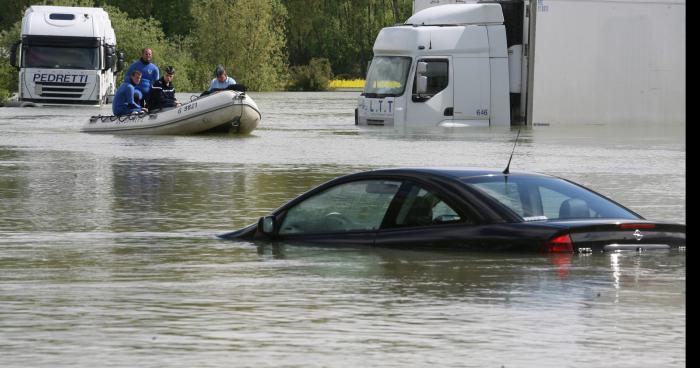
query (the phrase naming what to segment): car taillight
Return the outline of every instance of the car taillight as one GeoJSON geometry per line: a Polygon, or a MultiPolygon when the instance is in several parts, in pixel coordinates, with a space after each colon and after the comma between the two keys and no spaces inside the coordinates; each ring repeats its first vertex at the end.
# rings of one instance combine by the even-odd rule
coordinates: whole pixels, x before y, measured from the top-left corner
{"type": "Polygon", "coordinates": [[[628,224],[621,224],[620,227],[622,229],[652,229],[656,227],[656,226],[657,225],[648,223],[644,224],[626,223],[628,224]]]}
{"type": "Polygon", "coordinates": [[[566,234],[559,236],[552,239],[545,244],[543,249],[545,252],[554,253],[573,252],[573,243],[569,234],[566,234]]]}

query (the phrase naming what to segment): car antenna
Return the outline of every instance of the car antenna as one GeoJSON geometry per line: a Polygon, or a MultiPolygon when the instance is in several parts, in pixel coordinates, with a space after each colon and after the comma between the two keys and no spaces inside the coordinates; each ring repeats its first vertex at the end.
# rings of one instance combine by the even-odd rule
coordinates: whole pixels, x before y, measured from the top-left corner
{"type": "Polygon", "coordinates": [[[518,138],[520,133],[520,129],[518,129],[518,133],[517,133],[513,148],[513,149],[509,158],[509,160],[507,166],[503,172],[501,173],[505,174],[509,174],[509,168],[514,152],[515,148],[517,144],[518,138]]]}

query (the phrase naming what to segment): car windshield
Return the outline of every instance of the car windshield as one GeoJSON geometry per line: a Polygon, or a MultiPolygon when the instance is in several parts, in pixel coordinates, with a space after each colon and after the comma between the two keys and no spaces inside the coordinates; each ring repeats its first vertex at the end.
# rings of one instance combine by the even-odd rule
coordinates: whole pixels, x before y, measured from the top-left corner
{"type": "Polygon", "coordinates": [[[401,96],[404,92],[411,63],[411,57],[387,56],[378,56],[373,58],[368,73],[363,94],[368,97],[374,97],[401,96]]]}
{"type": "Polygon", "coordinates": [[[638,215],[606,198],[587,189],[562,179],[551,177],[524,177],[495,175],[482,177],[462,178],[463,182],[503,204],[519,215],[526,221],[570,219],[609,218],[628,219],[641,219],[638,215]]]}
{"type": "Polygon", "coordinates": [[[61,47],[39,46],[30,46],[26,48],[23,59],[24,63],[24,67],[35,68],[70,69],[77,69],[94,70],[99,68],[98,48],[73,48],[61,47]]]}

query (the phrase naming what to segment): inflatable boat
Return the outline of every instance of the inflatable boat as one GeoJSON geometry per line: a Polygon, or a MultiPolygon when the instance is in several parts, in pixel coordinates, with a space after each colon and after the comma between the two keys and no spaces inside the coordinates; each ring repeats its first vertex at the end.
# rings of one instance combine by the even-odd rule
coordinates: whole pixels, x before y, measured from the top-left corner
{"type": "Polygon", "coordinates": [[[261,119],[261,114],[254,100],[244,92],[229,90],[222,90],[194,98],[188,102],[176,107],[121,116],[105,115],[92,116],[80,131],[94,133],[143,134],[193,134],[207,132],[226,132],[242,134],[248,134],[257,127],[261,119]]]}

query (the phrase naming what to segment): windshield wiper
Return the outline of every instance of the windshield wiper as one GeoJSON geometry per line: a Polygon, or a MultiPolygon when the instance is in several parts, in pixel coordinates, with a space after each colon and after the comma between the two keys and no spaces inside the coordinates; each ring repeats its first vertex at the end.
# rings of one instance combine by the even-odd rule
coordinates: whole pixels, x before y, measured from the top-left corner
{"type": "Polygon", "coordinates": [[[393,93],[363,93],[360,95],[365,97],[372,98],[380,98],[391,97],[395,97],[399,96],[399,94],[393,93]]]}

